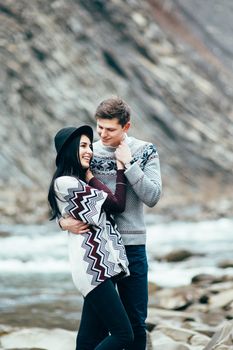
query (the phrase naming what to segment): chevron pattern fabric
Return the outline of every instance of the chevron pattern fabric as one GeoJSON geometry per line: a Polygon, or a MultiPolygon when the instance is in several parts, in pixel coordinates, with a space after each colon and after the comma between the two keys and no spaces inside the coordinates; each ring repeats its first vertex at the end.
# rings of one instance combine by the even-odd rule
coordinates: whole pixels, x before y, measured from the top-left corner
{"type": "Polygon", "coordinates": [[[69,214],[78,219],[86,223],[94,225],[98,225],[98,224],[102,210],[102,204],[106,198],[106,194],[102,191],[92,188],[79,179],[77,182],[78,187],[72,188],[67,188],[68,194],[65,198],[66,202],[67,200],[68,205],[65,209],[67,214],[69,214]]]}
{"type": "Polygon", "coordinates": [[[106,192],[92,188],[82,181],[72,177],[64,176],[57,179],[55,185],[56,192],[59,199],[58,204],[63,216],[70,215],[86,223],[90,224],[90,230],[86,233],[77,235],[69,234],[70,242],[70,257],[73,279],[77,288],[85,295],[94,288],[106,279],[122,273],[128,276],[128,263],[125,251],[120,234],[112,218],[101,208],[107,196],[106,192]]]}

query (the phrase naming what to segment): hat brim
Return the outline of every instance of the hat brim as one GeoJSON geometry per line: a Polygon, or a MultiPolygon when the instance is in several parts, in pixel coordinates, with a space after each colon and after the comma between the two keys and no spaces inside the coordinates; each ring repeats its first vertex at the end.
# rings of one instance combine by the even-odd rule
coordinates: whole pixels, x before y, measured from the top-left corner
{"type": "Polygon", "coordinates": [[[93,130],[90,126],[86,125],[84,125],[74,130],[74,131],[66,140],[59,151],[56,157],[56,166],[58,163],[58,159],[59,161],[60,156],[64,149],[76,136],[87,135],[90,139],[91,143],[93,143],[93,137],[94,139],[93,130]]]}

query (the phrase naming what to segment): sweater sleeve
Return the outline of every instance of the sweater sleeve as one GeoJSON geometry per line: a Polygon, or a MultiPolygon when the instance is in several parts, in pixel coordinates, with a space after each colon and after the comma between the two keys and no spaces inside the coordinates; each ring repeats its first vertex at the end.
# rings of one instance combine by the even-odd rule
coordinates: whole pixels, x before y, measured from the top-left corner
{"type": "Polygon", "coordinates": [[[96,189],[104,191],[107,195],[107,197],[103,205],[104,210],[109,212],[112,213],[120,213],[124,211],[125,210],[126,194],[126,178],[124,174],[124,170],[117,170],[116,185],[115,193],[113,194],[109,188],[104,184],[96,178],[94,177],[89,181],[89,185],[96,189]]]}
{"type": "Polygon", "coordinates": [[[63,176],[56,179],[55,184],[55,189],[57,197],[58,204],[62,209],[62,216],[70,215],[77,219],[89,224],[94,225],[98,225],[101,219],[103,205],[107,197],[107,195],[104,191],[93,188],[82,181],[76,178],[68,176],[63,176]]]}
{"type": "Polygon", "coordinates": [[[140,200],[145,204],[150,207],[152,207],[156,205],[160,198],[162,189],[162,185],[160,169],[159,157],[156,149],[154,145],[150,144],[148,145],[149,152],[145,152],[143,156],[143,165],[136,161],[131,166],[127,168],[125,172],[125,176],[140,200]]]}

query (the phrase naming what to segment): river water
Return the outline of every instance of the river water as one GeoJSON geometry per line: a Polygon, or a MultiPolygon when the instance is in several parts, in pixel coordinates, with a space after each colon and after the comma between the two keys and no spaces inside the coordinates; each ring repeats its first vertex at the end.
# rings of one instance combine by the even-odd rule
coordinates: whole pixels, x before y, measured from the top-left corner
{"type": "MultiPolygon", "coordinates": [[[[54,223],[40,225],[0,225],[0,324],[5,324],[21,326],[60,327],[68,329],[77,329],[80,317],[82,298],[72,283],[67,255],[67,233],[60,231],[54,223]]],[[[233,274],[233,268],[223,269],[218,268],[218,263],[226,259],[232,259],[233,245],[233,220],[227,219],[221,219],[217,221],[208,221],[196,223],[176,222],[154,224],[153,216],[148,221],[148,231],[147,248],[149,260],[149,279],[164,287],[177,286],[188,284],[193,276],[200,273],[210,273],[216,275],[233,274]],[[194,256],[182,262],[174,263],[168,263],[156,259],[175,249],[186,249],[202,256],[194,256]]]]}

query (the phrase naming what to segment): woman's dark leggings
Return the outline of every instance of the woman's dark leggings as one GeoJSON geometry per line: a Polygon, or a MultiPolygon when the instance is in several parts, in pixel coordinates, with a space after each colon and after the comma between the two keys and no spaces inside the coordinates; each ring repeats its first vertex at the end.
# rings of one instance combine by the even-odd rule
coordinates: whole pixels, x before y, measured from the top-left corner
{"type": "Polygon", "coordinates": [[[107,279],[107,280],[91,291],[84,299],[81,321],[76,343],[76,350],[121,350],[132,342],[133,342],[133,331],[128,316],[111,279],[107,279]]]}

